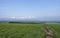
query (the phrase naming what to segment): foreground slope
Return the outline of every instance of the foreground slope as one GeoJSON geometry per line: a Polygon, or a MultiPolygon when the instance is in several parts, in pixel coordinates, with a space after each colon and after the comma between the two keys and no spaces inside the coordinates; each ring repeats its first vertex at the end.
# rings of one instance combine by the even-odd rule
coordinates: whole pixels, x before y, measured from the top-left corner
{"type": "Polygon", "coordinates": [[[44,38],[44,37],[43,24],[15,24],[9,23],[11,24],[7,23],[2,23],[4,24],[0,24],[0,38],[44,38]]]}
{"type": "Polygon", "coordinates": [[[50,27],[53,28],[54,34],[55,34],[55,38],[60,38],[60,24],[49,24],[50,27]]]}
{"type": "MultiPolygon", "coordinates": [[[[45,24],[23,24],[15,23],[17,24],[13,23],[0,23],[0,38],[45,38],[45,33],[44,28],[45,24]]],[[[60,38],[60,24],[48,24],[49,27],[51,27],[54,33],[54,38],[60,38]]]]}

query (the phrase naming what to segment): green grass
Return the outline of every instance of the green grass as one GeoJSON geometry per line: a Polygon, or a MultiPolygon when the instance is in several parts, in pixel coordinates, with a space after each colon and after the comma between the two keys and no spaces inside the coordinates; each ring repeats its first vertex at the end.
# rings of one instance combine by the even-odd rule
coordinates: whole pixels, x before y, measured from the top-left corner
{"type": "Polygon", "coordinates": [[[60,24],[49,24],[53,29],[55,36],[54,34],[55,38],[60,38],[60,24]]]}
{"type": "Polygon", "coordinates": [[[1,24],[0,25],[0,38],[44,38],[44,37],[43,24],[15,24],[9,23],[11,24],[7,23],[3,23],[1,24]]]}
{"type": "MultiPolygon", "coordinates": [[[[17,24],[13,23],[0,23],[0,38],[45,38],[44,25],[45,24],[23,24],[15,23],[17,24]]],[[[50,27],[52,27],[55,35],[54,34],[55,38],[60,38],[60,24],[49,24],[50,27]]]]}

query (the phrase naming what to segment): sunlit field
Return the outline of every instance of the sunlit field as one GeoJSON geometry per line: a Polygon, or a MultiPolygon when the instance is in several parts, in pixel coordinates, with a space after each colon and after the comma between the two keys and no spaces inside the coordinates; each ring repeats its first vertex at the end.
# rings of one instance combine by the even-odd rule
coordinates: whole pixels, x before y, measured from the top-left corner
{"type": "MultiPolygon", "coordinates": [[[[25,24],[13,23],[0,23],[0,38],[45,38],[44,25],[45,24],[25,24]]],[[[50,24],[48,25],[54,29],[54,31],[53,29],[55,36],[54,34],[55,38],[60,38],[60,24],[50,24]]]]}
{"type": "Polygon", "coordinates": [[[60,24],[49,24],[53,29],[55,36],[55,38],[60,38],[60,24]]]}
{"type": "Polygon", "coordinates": [[[3,23],[1,24],[0,25],[0,38],[44,38],[44,37],[43,24],[11,24],[13,23],[9,24],[7,23],[3,23]]]}

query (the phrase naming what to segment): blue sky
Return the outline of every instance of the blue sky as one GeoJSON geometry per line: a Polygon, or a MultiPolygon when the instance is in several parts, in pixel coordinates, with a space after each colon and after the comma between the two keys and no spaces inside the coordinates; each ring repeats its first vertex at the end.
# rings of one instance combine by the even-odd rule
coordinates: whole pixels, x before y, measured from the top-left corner
{"type": "Polygon", "coordinates": [[[11,18],[16,18],[19,17],[17,18],[22,17],[26,18],[24,17],[30,18],[28,17],[34,18],[40,20],[60,20],[60,0],[0,0],[0,20],[2,16],[3,17],[6,18],[11,17],[9,18],[13,17],[11,18]]]}

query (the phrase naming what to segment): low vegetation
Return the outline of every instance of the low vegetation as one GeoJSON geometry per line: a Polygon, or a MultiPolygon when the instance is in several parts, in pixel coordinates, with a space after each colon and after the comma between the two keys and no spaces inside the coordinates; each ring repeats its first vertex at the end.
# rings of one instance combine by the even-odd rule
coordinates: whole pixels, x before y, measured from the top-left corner
{"type": "Polygon", "coordinates": [[[44,37],[43,24],[19,24],[15,23],[17,24],[13,23],[15,24],[9,23],[11,24],[7,23],[3,23],[1,24],[0,25],[0,38],[44,38],[44,37]]]}
{"type": "MultiPolygon", "coordinates": [[[[0,38],[45,38],[44,25],[45,24],[27,24],[15,23],[0,23],[0,38]]],[[[53,28],[54,33],[55,35],[54,34],[55,38],[60,38],[60,24],[48,24],[51,28],[53,28]]]]}

